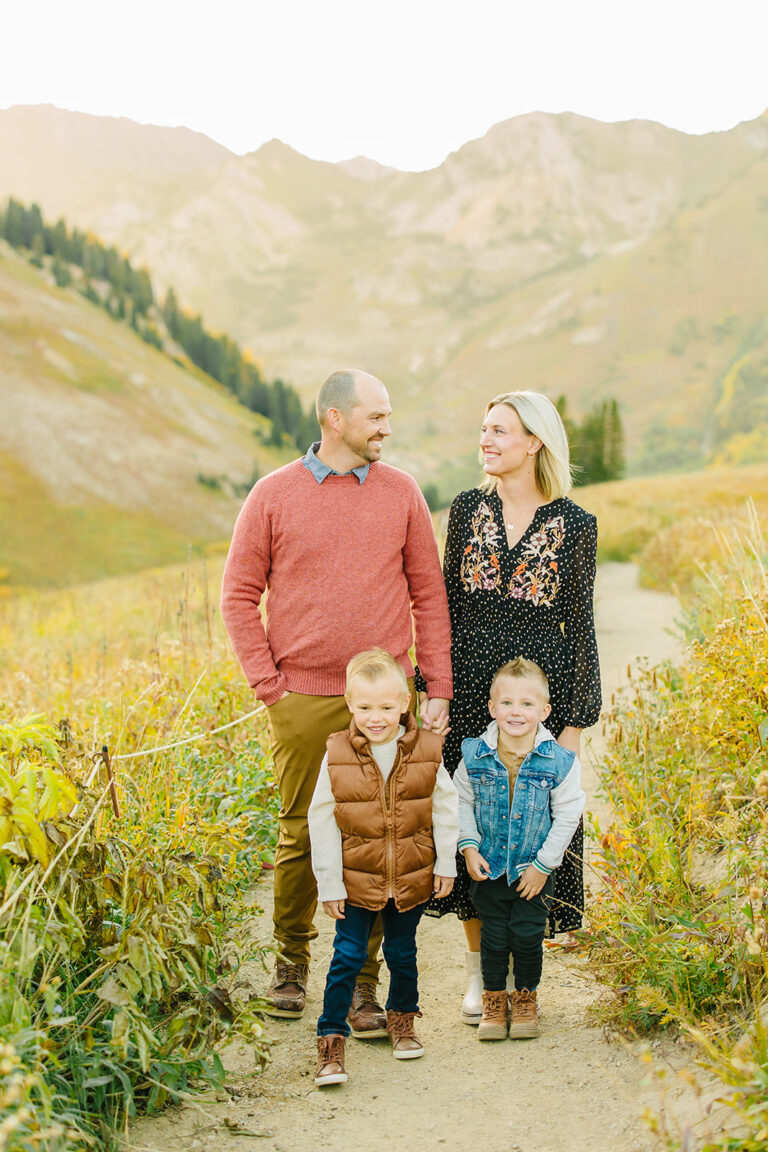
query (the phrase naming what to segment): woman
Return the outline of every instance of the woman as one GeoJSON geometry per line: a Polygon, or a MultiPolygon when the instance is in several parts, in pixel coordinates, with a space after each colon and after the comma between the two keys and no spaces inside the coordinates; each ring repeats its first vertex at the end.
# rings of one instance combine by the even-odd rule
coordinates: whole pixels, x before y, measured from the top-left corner
{"type": "MultiPolygon", "coordinates": [[[[452,775],[460,762],[462,739],[481,734],[487,726],[489,687],[496,669],[518,655],[539,663],[549,680],[552,710],[547,725],[560,744],[578,754],[581,730],[597,722],[601,704],[599,669],[593,617],[593,596],[597,534],[596,519],[566,497],[572,486],[567,437],[557,409],[544,395],[528,391],[502,394],[488,404],[480,441],[486,479],[480,488],[459,493],[450,510],[444,564],[451,619],[454,696],[443,762],[452,775]]],[[[473,1025],[481,1018],[480,924],[469,896],[469,881],[462,855],[458,856],[459,874],[451,896],[427,906],[427,914],[438,916],[453,911],[465,924],[469,981],[460,1018],[473,1025]]],[[[583,829],[581,825],[557,874],[548,935],[580,928],[583,905],[583,829]]]]}

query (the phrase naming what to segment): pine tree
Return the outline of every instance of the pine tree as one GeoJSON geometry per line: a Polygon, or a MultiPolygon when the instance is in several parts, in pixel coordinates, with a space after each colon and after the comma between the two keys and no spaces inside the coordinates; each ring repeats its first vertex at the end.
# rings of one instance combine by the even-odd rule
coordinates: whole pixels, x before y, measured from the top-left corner
{"type": "Polygon", "coordinates": [[[625,470],[624,432],[617,400],[614,396],[608,403],[606,416],[605,439],[605,460],[606,478],[611,480],[623,478],[625,470]]]}
{"type": "Polygon", "coordinates": [[[171,286],[167,291],[162,308],[163,317],[170,336],[175,340],[179,339],[180,322],[180,315],[177,298],[174,290],[171,286]]]}
{"type": "Polygon", "coordinates": [[[431,512],[439,511],[443,505],[440,497],[438,487],[433,483],[425,485],[421,490],[428,507],[431,512]]]}
{"type": "Polygon", "coordinates": [[[70,259],[69,248],[69,242],[67,234],[67,229],[64,220],[60,218],[52,229],[50,229],[50,247],[52,255],[63,261],[70,259]]]}
{"type": "Polygon", "coordinates": [[[22,229],[22,243],[24,247],[32,249],[37,235],[43,236],[44,226],[41,210],[37,204],[33,203],[29,209],[23,210],[22,229]]]}
{"type": "Polygon", "coordinates": [[[18,249],[24,246],[24,230],[25,212],[23,206],[12,198],[9,198],[4,218],[4,228],[3,233],[4,237],[11,246],[18,249]]]}
{"type": "Polygon", "coordinates": [[[43,267],[44,262],[43,258],[44,254],[44,238],[42,232],[38,232],[34,236],[32,244],[32,254],[30,258],[30,263],[39,268],[43,267]]]}
{"type": "Polygon", "coordinates": [[[52,266],[52,271],[56,285],[61,288],[67,287],[71,282],[71,275],[69,267],[64,261],[58,253],[54,255],[52,266]]]}

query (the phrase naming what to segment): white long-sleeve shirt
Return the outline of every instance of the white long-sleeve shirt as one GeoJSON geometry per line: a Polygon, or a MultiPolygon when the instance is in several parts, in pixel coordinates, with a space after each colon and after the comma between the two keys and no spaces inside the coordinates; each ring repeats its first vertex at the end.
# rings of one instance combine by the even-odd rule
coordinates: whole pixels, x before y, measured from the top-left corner
{"type": "MultiPolygon", "coordinates": [[[[343,882],[341,833],[335,819],[335,801],[332,790],[326,755],[323,759],[317,783],[308,813],[312,866],[318,885],[318,897],[321,902],[347,899],[347,893],[343,882]]],[[[458,836],[458,795],[446,768],[441,764],[438,770],[432,797],[432,828],[436,851],[435,874],[441,876],[456,877],[455,853],[458,836]]],[[[406,730],[400,725],[397,737],[390,742],[370,745],[371,752],[381,772],[385,783],[393,767],[397,752],[397,741],[406,730]]]]}

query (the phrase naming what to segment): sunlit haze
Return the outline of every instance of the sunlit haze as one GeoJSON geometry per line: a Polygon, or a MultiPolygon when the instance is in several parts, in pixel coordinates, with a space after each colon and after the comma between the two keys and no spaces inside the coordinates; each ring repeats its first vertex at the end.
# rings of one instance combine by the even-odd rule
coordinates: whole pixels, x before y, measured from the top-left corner
{"type": "Polygon", "coordinates": [[[4,60],[0,76],[0,105],[51,103],[63,108],[197,129],[241,154],[276,136],[311,157],[335,161],[361,154],[403,169],[432,167],[467,140],[484,134],[493,123],[531,110],[570,111],[607,121],[644,117],[693,134],[724,129],[759,115],[768,104],[764,51],[768,38],[768,5],[762,0],[733,0],[727,5],[674,0],[521,3],[516,0],[388,0],[387,4],[356,0],[286,0],[281,4],[227,0],[209,4],[137,0],[124,7],[86,0],[49,0],[29,6],[15,5],[3,15],[4,60]]]}

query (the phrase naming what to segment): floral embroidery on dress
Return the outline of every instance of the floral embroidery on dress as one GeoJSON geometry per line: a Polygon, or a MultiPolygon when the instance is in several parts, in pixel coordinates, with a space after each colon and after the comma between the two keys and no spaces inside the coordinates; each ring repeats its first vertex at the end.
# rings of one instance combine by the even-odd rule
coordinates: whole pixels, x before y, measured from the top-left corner
{"type": "Polygon", "coordinates": [[[472,517],[470,541],[464,551],[460,568],[460,577],[463,585],[469,593],[477,590],[492,591],[498,589],[500,580],[500,563],[498,555],[498,547],[501,537],[500,531],[488,503],[482,500],[472,517]]]}
{"type": "Polygon", "coordinates": [[[560,515],[549,520],[531,536],[524,546],[522,559],[515,570],[509,583],[508,596],[513,599],[526,599],[535,605],[552,606],[560,586],[559,566],[556,555],[565,538],[564,517],[560,515]]]}

